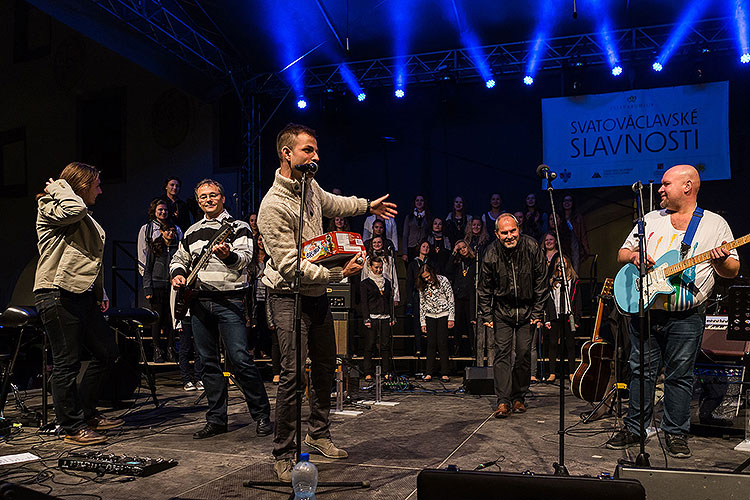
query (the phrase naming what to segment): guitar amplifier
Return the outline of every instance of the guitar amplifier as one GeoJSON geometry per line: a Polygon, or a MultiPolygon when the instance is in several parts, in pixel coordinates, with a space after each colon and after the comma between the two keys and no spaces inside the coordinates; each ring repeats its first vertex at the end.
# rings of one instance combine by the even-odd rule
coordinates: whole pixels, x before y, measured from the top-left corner
{"type": "Polygon", "coordinates": [[[713,357],[738,358],[742,358],[746,352],[750,352],[750,342],[743,340],[730,340],[728,334],[729,317],[726,315],[707,315],[706,320],[701,348],[707,354],[713,357]]]}
{"type": "Polygon", "coordinates": [[[327,285],[326,292],[329,300],[330,306],[332,310],[347,310],[352,307],[351,288],[351,283],[332,283],[327,285]]]}

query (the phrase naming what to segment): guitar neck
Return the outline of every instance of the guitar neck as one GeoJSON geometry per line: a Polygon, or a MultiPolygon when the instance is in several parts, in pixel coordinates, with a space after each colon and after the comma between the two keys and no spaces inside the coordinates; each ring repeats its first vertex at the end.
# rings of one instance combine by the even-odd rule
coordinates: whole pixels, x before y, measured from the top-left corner
{"type": "MultiPolygon", "coordinates": [[[[711,258],[710,251],[707,251],[665,268],[665,277],[669,277],[680,273],[689,268],[697,265],[711,258]]],[[[727,250],[731,250],[746,244],[750,242],[750,233],[733,241],[720,246],[719,248],[727,250]]]]}
{"type": "Polygon", "coordinates": [[[601,338],[599,335],[601,325],[604,306],[603,300],[600,298],[598,302],[598,306],[592,338],[592,342],[601,342],[601,338]]]}

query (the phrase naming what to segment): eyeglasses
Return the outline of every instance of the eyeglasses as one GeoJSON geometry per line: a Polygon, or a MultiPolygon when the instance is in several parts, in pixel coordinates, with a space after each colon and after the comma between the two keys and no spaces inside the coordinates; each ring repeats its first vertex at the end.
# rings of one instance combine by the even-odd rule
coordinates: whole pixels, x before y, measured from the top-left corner
{"type": "Polygon", "coordinates": [[[221,194],[217,192],[210,192],[212,193],[203,194],[198,197],[199,202],[200,201],[204,201],[210,198],[211,199],[216,199],[221,196],[221,194]]]}

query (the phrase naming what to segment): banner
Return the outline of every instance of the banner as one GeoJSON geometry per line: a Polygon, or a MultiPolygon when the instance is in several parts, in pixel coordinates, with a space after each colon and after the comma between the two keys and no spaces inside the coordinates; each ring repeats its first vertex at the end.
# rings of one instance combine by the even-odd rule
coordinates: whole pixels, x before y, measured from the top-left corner
{"type": "Polygon", "coordinates": [[[674,165],[685,163],[696,166],[703,180],[731,179],[729,152],[728,123],[728,82],[695,85],[560,98],[542,99],[543,129],[543,160],[559,177],[557,188],[583,188],[630,185],[639,180],[646,184],[650,179],[659,183],[664,171],[674,165]]]}

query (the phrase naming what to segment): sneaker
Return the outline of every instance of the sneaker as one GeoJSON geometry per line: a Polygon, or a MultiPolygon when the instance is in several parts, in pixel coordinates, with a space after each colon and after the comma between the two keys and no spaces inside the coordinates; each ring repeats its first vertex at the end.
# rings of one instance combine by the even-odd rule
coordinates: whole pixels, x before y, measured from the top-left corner
{"type": "Polygon", "coordinates": [[[325,437],[317,439],[312,438],[308,433],[303,442],[308,446],[320,452],[325,457],[333,459],[340,459],[347,458],[348,454],[346,451],[336,447],[333,443],[330,437],[325,437]]]}
{"type": "Polygon", "coordinates": [[[66,435],[64,439],[65,443],[73,444],[81,446],[95,445],[105,443],[107,439],[106,437],[87,427],[84,427],[75,433],[66,435]]]}
{"type": "Polygon", "coordinates": [[[688,445],[688,440],[686,435],[665,433],[666,446],[668,455],[675,458],[685,459],[691,457],[691,451],[688,445]]]}
{"type": "Polygon", "coordinates": [[[291,482],[292,478],[292,471],[295,465],[294,460],[290,458],[285,458],[276,460],[274,464],[274,471],[279,481],[286,482],[291,482]]]}
{"type": "Polygon", "coordinates": [[[196,389],[201,391],[205,390],[204,388],[204,383],[203,385],[202,381],[197,381],[195,384],[196,389]]]}
{"type": "Polygon", "coordinates": [[[620,450],[639,445],[640,441],[638,435],[632,432],[629,429],[625,428],[616,433],[615,435],[606,442],[606,447],[610,449],[620,450]]]}
{"type": "Polygon", "coordinates": [[[184,391],[193,391],[197,390],[196,385],[189,381],[183,386],[184,391]]]}
{"type": "Polygon", "coordinates": [[[101,431],[113,429],[118,428],[124,425],[124,420],[118,418],[112,419],[105,417],[101,415],[98,415],[87,420],[87,424],[90,429],[96,431],[101,431]]]}

